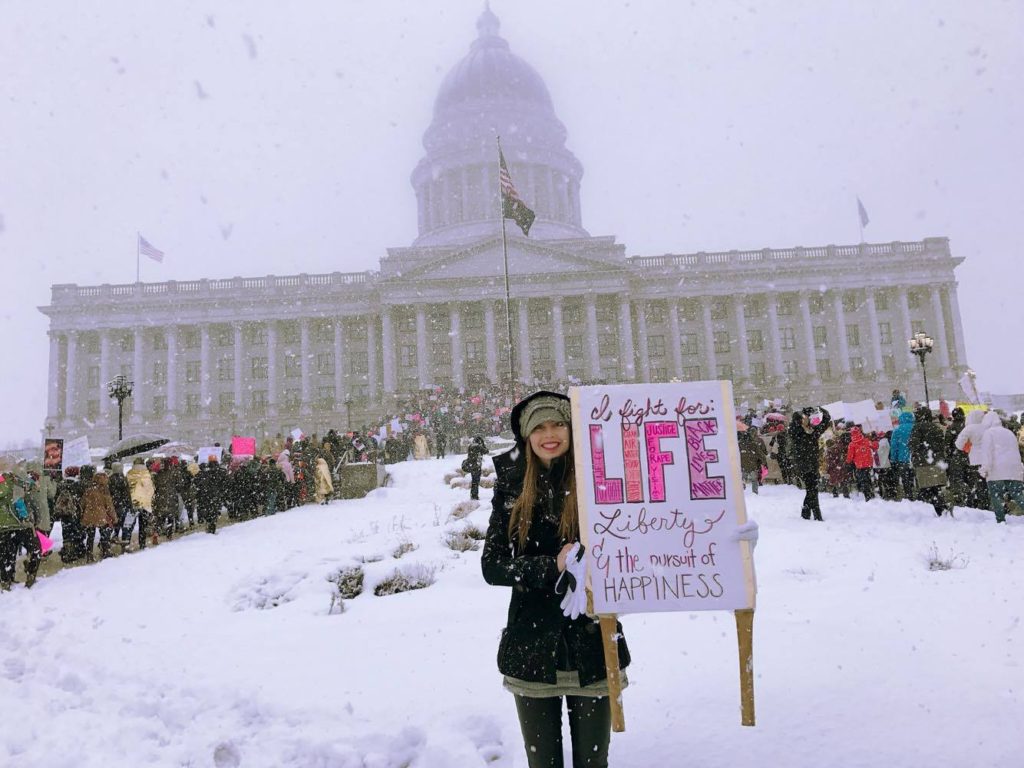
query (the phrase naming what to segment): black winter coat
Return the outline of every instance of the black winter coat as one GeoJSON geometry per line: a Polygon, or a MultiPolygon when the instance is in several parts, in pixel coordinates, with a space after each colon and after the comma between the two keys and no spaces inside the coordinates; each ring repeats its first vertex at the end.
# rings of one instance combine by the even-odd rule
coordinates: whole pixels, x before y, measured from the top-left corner
{"type": "Polygon", "coordinates": [[[802,425],[803,413],[798,411],[793,414],[788,430],[790,456],[794,472],[799,476],[803,476],[811,474],[818,475],[820,454],[819,440],[831,423],[831,417],[827,410],[823,408],[821,410],[823,417],[820,424],[812,427],[810,432],[805,431],[802,425]]]}
{"type": "MultiPolygon", "coordinates": [[[[491,585],[512,587],[507,624],[502,632],[497,661],[501,674],[526,681],[556,684],[558,669],[578,671],[581,686],[585,686],[607,678],[599,622],[584,615],[572,620],[562,614],[560,604],[562,597],[553,590],[558,577],[557,555],[566,542],[558,533],[563,462],[555,462],[550,472],[543,475],[527,544],[524,551],[518,551],[518,542],[508,536],[511,508],[521,492],[525,466],[521,447],[495,457],[496,481],[492,509],[482,559],[484,579],[491,585]]],[[[625,669],[631,660],[620,624],[618,630],[618,649],[620,668],[625,669]]]]}

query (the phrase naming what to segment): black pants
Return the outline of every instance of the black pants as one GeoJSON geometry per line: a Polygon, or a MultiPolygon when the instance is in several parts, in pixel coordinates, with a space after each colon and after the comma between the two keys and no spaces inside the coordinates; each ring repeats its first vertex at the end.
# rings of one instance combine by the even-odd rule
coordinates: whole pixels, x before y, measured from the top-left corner
{"type": "Polygon", "coordinates": [[[947,507],[942,493],[944,486],[935,486],[931,487],[918,489],[918,500],[932,504],[937,516],[941,516],[943,512],[947,507]]]}
{"type": "Polygon", "coordinates": [[[470,498],[474,500],[479,499],[479,487],[481,476],[481,469],[471,473],[471,493],[470,498]]]}
{"type": "Polygon", "coordinates": [[[817,521],[822,519],[818,495],[818,488],[819,478],[818,473],[813,472],[802,475],[801,477],[805,490],[805,496],[802,507],[802,517],[809,519],[813,516],[817,521]]]}
{"type": "Polygon", "coordinates": [[[17,556],[21,547],[25,548],[28,555],[28,559],[25,565],[26,575],[34,578],[40,562],[41,550],[39,540],[33,528],[22,528],[13,530],[7,530],[0,532],[0,583],[8,585],[14,582],[17,556]]]}
{"type": "Polygon", "coordinates": [[[874,497],[872,476],[872,468],[855,468],[855,480],[858,491],[864,495],[865,500],[869,500],[874,497]]]}
{"type": "MultiPolygon", "coordinates": [[[[529,768],[563,768],[562,733],[562,697],[529,698],[516,695],[515,700],[527,755],[529,768]]],[[[609,698],[599,698],[566,696],[568,710],[573,759],[572,768],[607,768],[611,719],[609,698]]]]}
{"type": "Polygon", "coordinates": [[[102,557],[106,557],[110,555],[111,551],[111,536],[113,529],[107,525],[103,527],[88,527],[85,529],[86,533],[86,547],[85,549],[87,556],[91,556],[95,542],[97,531],[99,531],[99,539],[100,553],[102,557]]]}
{"type": "Polygon", "coordinates": [[[893,463],[892,467],[902,488],[904,499],[913,501],[916,498],[915,487],[916,480],[913,466],[908,463],[893,463]]]}

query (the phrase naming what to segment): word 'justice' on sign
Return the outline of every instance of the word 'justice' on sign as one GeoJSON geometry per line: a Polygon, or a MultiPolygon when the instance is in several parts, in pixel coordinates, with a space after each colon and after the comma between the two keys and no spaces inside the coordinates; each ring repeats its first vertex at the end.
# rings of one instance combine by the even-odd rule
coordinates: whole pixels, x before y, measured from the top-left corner
{"type": "Polygon", "coordinates": [[[588,553],[587,568],[596,614],[672,611],[753,609],[754,575],[749,545],[735,540],[736,527],[746,521],[731,382],[712,382],[576,387],[570,389],[581,534],[588,553]]]}

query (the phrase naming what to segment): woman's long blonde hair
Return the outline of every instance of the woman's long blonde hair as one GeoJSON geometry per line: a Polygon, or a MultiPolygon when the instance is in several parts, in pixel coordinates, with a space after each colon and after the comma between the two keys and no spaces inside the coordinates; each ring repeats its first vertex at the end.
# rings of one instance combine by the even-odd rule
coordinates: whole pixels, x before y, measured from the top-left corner
{"type": "MultiPolygon", "coordinates": [[[[534,507],[537,501],[539,478],[544,465],[534,452],[527,436],[524,447],[526,458],[526,468],[521,493],[513,504],[509,527],[509,540],[516,540],[520,551],[525,549],[533,517],[534,507]]],[[[579,534],[578,511],[576,497],[576,484],[572,442],[565,458],[561,486],[564,492],[559,525],[559,534],[563,540],[569,542],[578,540],[579,534]]]]}

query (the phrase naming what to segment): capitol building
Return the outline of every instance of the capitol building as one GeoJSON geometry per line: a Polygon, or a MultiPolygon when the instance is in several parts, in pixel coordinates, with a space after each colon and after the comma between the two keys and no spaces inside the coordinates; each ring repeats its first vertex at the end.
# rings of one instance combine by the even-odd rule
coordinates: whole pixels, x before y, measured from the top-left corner
{"type": "Polygon", "coordinates": [[[371,423],[389,412],[403,394],[436,386],[472,389],[507,381],[509,369],[499,179],[495,136],[498,132],[518,194],[537,214],[529,238],[507,222],[514,370],[517,380],[531,384],[731,379],[738,402],[778,397],[800,403],[887,397],[895,386],[921,396],[921,367],[907,340],[923,329],[936,343],[926,363],[932,397],[956,397],[958,376],[968,367],[954,269],[963,259],[952,256],[947,238],[859,245],[817,245],[742,251],[632,255],[611,235],[591,235],[579,206],[583,165],[566,146],[567,135],[540,74],[512,52],[489,9],[477,21],[477,38],[441,84],[423,141],[425,154],[410,176],[418,207],[418,237],[409,245],[388,249],[376,271],[105,285],[56,284],[44,312],[50,319],[47,429],[66,437],[87,434],[94,445],[108,445],[117,434],[117,404],[107,395],[107,382],[121,374],[134,381],[134,393],[126,403],[126,434],[142,430],[198,441],[240,434],[261,436],[300,427],[309,432],[371,423]]]}

